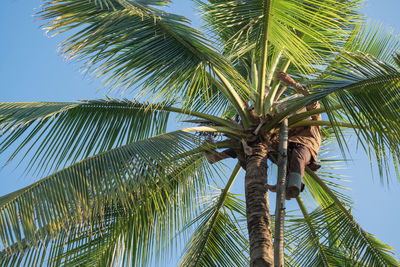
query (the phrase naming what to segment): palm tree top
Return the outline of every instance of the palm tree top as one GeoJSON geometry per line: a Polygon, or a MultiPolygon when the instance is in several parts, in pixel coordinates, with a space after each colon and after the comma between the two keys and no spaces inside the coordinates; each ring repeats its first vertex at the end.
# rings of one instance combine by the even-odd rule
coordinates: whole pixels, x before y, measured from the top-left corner
{"type": "MultiPolygon", "coordinates": [[[[37,15],[50,35],[59,34],[66,38],[60,45],[61,53],[104,81],[107,88],[125,92],[126,99],[111,98],[65,102],[0,103],[0,152],[12,151],[9,161],[27,162],[26,174],[36,177],[46,176],[31,185],[0,198],[0,235],[4,248],[0,255],[3,263],[47,260],[48,264],[108,264],[118,260],[123,264],[151,263],[151,250],[166,253],[177,241],[173,237],[182,232],[193,233],[192,238],[181,237],[187,243],[181,265],[246,265],[248,261],[248,245],[245,232],[243,198],[230,191],[240,169],[239,164],[228,173],[222,172],[221,166],[210,167],[203,156],[204,151],[223,148],[241,148],[242,141],[269,137],[278,131],[281,121],[289,116],[289,128],[313,124],[305,119],[313,113],[290,115],[317,100],[323,105],[317,112],[325,114],[321,125],[326,147],[338,145],[344,154],[348,153],[346,134],[349,130],[356,135],[365,151],[378,166],[381,176],[399,162],[400,120],[398,115],[400,91],[399,38],[382,30],[378,24],[365,22],[360,13],[361,1],[314,0],[234,1],[196,1],[204,23],[203,29],[195,29],[187,18],[167,12],[164,7],[169,1],[147,0],[56,0],[44,2],[37,15]],[[311,90],[310,95],[285,101],[285,109],[277,111],[274,107],[276,101],[293,95],[295,91],[275,77],[279,71],[285,71],[311,90]],[[169,133],[166,128],[172,117],[184,122],[183,126],[169,133]],[[219,174],[223,177],[220,187],[212,189],[206,186],[216,180],[219,174]]],[[[392,250],[359,226],[350,211],[351,202],[333,169],[335,161],[321,155],[325,170],[318,173],[306,170],[307,203],[298,198],[298,209],[288,221],[286,265],[303,266],[342,266],[361,263],[374,266],[398,265],[392,250]]]]}

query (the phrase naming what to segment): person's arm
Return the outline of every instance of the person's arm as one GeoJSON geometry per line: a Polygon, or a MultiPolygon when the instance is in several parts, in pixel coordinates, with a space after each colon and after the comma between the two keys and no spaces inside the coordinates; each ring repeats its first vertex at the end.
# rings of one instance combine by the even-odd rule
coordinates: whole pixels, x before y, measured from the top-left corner
{"type": "MultiPolygon", "coordinates": [[[[285,83],[286,85],[291,86],[296,90],[296,92],[305,96],[309,95],[311,93],[310,92],[307,87],[302,86],[301,84],[296,82],[290,75],[284,72],[279,72],[277,75],[277,79],[285,83]]],[[[306,107],[307,111],[308,111],[320,108],[320,104],[318,102],[314,102],[306,107]]],[[[311,116],[312,120],[321,120],[321,116],[320,114],[316,114],[311,116]]]]}
{"type": "Polygon", "coordinates": [[[308,89],[295,81],[290,75],[284,72],[279,72],[277,75],[277,79],[283,82],[288,86],[292,86],[296,91],[296,92],[305,96],[309,95],[310,93],[308,89]]]}

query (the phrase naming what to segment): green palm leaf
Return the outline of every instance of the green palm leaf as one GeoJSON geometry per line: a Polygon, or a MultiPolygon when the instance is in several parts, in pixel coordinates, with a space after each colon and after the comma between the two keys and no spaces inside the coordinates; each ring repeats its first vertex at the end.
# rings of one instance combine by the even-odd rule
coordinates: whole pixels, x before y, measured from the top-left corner
{"type": "MultiPolygon", "coordinates": [[[[198,146],[198,137],[179,131],[163,135],[141,141],[102,153],[82,161],[45,178],[27,187],[4,196],[0,198],[0,211],[1,215],[0,230],[0,236],[4,247],[7,248],[15,243],[20,243],[23,238],[37,241],[36,235],[40,229],[48,227],[48,235],[53,235],[76,224],[89,223],[96,214],[104,215],[104,208],[119,205],[127,212],[134,207],[135,201],[148,186],[164,177],[174,176],[179,170],[180,166],[186,166],[184,161],[180,160],[179,155],[183,153],[189,156],[188,151],[198,146]]],[[[203,180],[197,179],[188,184],[194,186],[203,180]]],[[[151,194],[147,197],[157,199],[158,194],[151,194]]],[[[166,204],[160,204],[160,208],[166,204]]]]}
{"type": "Polygon", "coordinates": [[[19,144],[9,161],[19,153],[24,153],[22,159],[31,155],[27,170],[34,168],[39,171],[52,170],[57,169],[61,166],[113,148],[159,134],[164,133],[169,115],[169,111],[156,109],[156,106],[134,101],[112,99],[108,98],[104,100],[91,100],[78,102],[54,103],[41,102],[31,103],[0,103],[0,126],[2,130],[2,135],[0,141],[0,153],[4,151],[14,144],[19,144]],[[36,150],[33,154],[28,152],[36,150]]]}
{"type": "MultiPolygon", "coordinates": [[[[186,222],[188,214],[194,213],[197,207],[196,199],[201,196],[201,192],[196,192],[201,188],[193,184],[195,179],[204,179],[211,174],[200,156],[194,156],[186,159],[184,164],[161,181],[145,186],[148,188],[141,191],[138,201],[133,209],[127,213],[121,211],[121,215],[94,236],[80,236],[70,235],[64,244],[60,244],[53,249],[58,253],[51,262],[54,266],[65,265],[105,266],[118,262],[120,266],[130,265],[134,266],[144,264],[154,260],[158,262],[160,258],[155,258],[150,251],[158,251],[157,255],[161,258],[163,252],[168,253],[167,248],[180,225],[186,222]],[[194,170],[198,174],[193,174],[194,170]]],[[[91,224],[90,228],[95,228],[91,224]]]]}
{"type": "Polygon", "coordinates": [[[186,247],[186,252],[184,257],[179,266],[244,266],[248,264],[247,254],[244,254],[247,249],[248,245],[246,240],[237,226],[237,222],[231,217],[235,214],[245,217],[245,212],[242,203],[236,203],[238,200],[228,192],[240,170],[240,165],[237,164],[224,190],[219,194],[205,206],[204,210],[190,225],[198,223],[196,230],[190,241],[186,247]]]}
{"type": "MultiPolygon", "coordinates": [[[[383,27],[380,23],[374,22],[364,22],[366,23],[356,25],[342,51],[331,60],[327,69],[322,72],[322,76],[317,80],[324,80],[327,73],[338,68],[342,68],[338,62],[344,63],[342,57],[346,57],[346,53],[350,52],[353,53],[358,54],[362,53],[367,54],[392,65],[395,63],[393,55],[400,49],[400,38],[391,31],[383,27]]],[[[347,116],[340,110],[330,110],[329,106],[340,106],[339,101],[335,95],[332,95],[323,100],[328,110],[328,115],[331,122],[349,122],[347,116]]],[[[343,138],[342,130],[334,126],[334,130],[339,139],[339,146],[343,149],[345,145],[343,138]]]]}
{"type": "Polygon", "coordinates": [[[349,259],[353,262],[361,262],[364,264],[374,266],[399,266],[398,262],[393,256],[393,249],[379,241],[372,235],[367,232],[357,223],[352,215],[343,202],[340,201],[332,190],[312,171],[307,166],[306,170],[309,177],[317,183],[325,193],[331,204],[327,206],[323,204],[324,216],[327,217],[318,221],[323,224],[328,224],[328,226],[320,226],[320,228],[316,227],[316,229],[325,229],[317,235],[323,240],[327,235],[324,231],[329,231],[334,234],[334,241],[339,243],[341,248],[347,249],[346,253],[346,257],[354,257],[349,259]]]}
{"type": "Polygon", "coordinates": [[[378,59],[386,62],[390,64],[394,64],[395,63],[393,55],[400,50],[400,36],[395,34],[392,30],[385,28],[381,23],[369,21],[363,24],[357,25],[354,29],[347,42],[344,48],[345,51],[356,53],[360,52],[371,55],[378,59]]]}
{"type": "Polygon", "coordinates": [[[337,100],[344,110],[341,116],[345,118],[355,126],[355,131],[360,139],[363,146],[368,153],[373,155],[377,160],[381,175],[384,169],[388,170],[391,163],[387,159],[391,157],[396,168],[399,161],[400,151],[398,146],[400,139],[400,123],[398,113],[400,110],[399,100],[400,96],[400,65],[392,65],[381,61],[371,56],[365,55],[357,55],[349,53],[342,57],[342,63],[337,64],[334,69],[327,71],[327,76],[324,80],[318,82],[323,86],[325,91],[337,92],[336,95],[337,100]]]}
{"type": "MultiPolygon", "coordinates": [[[[294,0],[288,1],[276,0],[272,1],[269,23],[270,46],[274,49],[269,50],[270,67],[280,52],[295,64],[297,68],[311,70],[313,64],[323,64],[322,59],[329,57],[332,51],[339,51],[345,43],[344,36],[351,31],[352,25],[357,19],[356,11],[359,7],[360,1],[316,1],[302,1],[294,0]]],[[[265,22],[264,5],[269,1],[238,1],[234,0],[216,1],[212,0],[206,1],[197,0],[199,5],[203,12],[203,16],[206,23],[206,28],[211,30],[222,44],[225,54],[230,55],[235,59],[243,57],[244,61],[249,61],[262,35],[261,33],[265,22]]],[[[256,56],[260,57],[260,51],[255,50],[256,56]]]]}
{"type": "Polygon", "coordinates": [[[59,33],[66,31],[79,30],[60,45],[63,53],[75,58],[86,61],[86,66],[90,69],[94,69],[96,75],[106,77],[106,82],[113,87],[128,89],[135,84],[141,88],[139,96],[146,99],[179,100],[189,106],[195,100],[205,103],[216,95],[209,85],[215,83],[213,76],[206,74],[218,69],[218,77],[222,73],[234,84],[235,88],[244,99],[248,93],[246,83],[230,64],[210,46],[210,42],[198,31],[188,25],[188,20],[184,17],[168,13],[148,6],[155,1],[126,1],[120,0],[93,2],[85,0],[76,1],[64,0],[46,2],[39,14],[42,19],[51,20],[44,25],[49,31],[59,33]]]}
{"type": "Polygon", "coordinates": [[[297,219],[289,221],[290,226],[287,232],[293,242],[292,247],[296,248],[291,255],[300,266],[354,266],[360,263],[363,266],[399,266],[398,262],[393,256],[393,249],[377,240],[374,236],[366,232],[351,218],[347,216],[334,204],[328,207],[316,209],[308,217],[308,222],[304,219],[297,219]],[[324,264],[318,253],[324,253],[328,261],[324,264]],[[321,242],[320,247],[312,245],[316,242],[321,242]],[[312,234],[311,226],[318,235],[312,234]],[[318,248],[322,251],[318,252],[318,248]]]}

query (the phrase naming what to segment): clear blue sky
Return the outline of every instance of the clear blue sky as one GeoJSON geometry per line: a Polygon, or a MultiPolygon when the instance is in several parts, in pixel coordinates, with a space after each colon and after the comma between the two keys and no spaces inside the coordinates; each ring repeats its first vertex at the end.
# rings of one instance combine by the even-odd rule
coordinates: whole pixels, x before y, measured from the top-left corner
{"type": "MultiPolygon", "coordinates": [[[[0,51],[1,55],[0,64],[1,92],[0,102],[38,101],[70,101],[80,99],[102,98],[106,92],[100,89],[100,83],[82,75],[79,71],[79,65],[66,61],[57,53],[57,45],[61,38],[48,38],[40,28],[40,23],[33,18],[34,9],[40,5],[40,0],[3,0],[0,9],[0,51]]],[[[400,231],[398,225],[400,218],[400,185],[394,176],[388,185],[380,182],[377,172],[372,172],[369,163],[363,153],[358,152],[353,154],[353,160],[342,173],[348,176],[351,182],[348,186],[352,188],[351,194],[355,203],[353,211],[357,219],[365,230],[376,235],[379,239],[395,248],[400,255],[400,231]]],[[[371,0],[366,2],[365,13],[374,20],[378,20],[400,32],[399,0],[371,0]]],[[[15,170],[15,164],[11,164],[0,172],[0,195],[4,195],[30,183],[40,177],[23,176],[20,170],[15,170]]],[[[190,17],[198,26],[198,19],[194,15],[194,11],[189,0],[174,1],[172,11],[190,17]]],[[[244,181],[240,177],[233,188],[241,193],[244,181]]],[[[0,164],[6,161],[6,157],[0,155],[0,164]]],[[[117,93],[107,95],[118,96],[117,93]]],[[[293,203],[289,203],[289,208],[293,203]]]]}

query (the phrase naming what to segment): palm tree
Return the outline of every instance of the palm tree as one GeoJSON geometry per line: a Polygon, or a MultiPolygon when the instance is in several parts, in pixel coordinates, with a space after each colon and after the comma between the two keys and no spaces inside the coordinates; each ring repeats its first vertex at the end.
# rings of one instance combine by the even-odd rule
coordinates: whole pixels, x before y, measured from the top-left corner
{"type": "MultiPolygon", "coordinates": [[[[107,99],[57,103],[0,103],[0,122],[2,131],[0,152],[14,148],[10,160],[20,154],[25,158],[29,157],[27,172],[37,176],[56,171],[31,185],[0,198],[0,237],[4,246],[0,254],[1,265],[85,265],[138,265],[152,262],[152,251],[167,254],[176,245],[177,235],[186,245],[181,266],[273,266],[271,221],[266,187],[268,154],[274,165],[276,155],[267,151],[271,136],[278,131],[282,121],[288,118],[289,127],[320,124],[326,145],[336,142],[345,154],[346,148],[345,132],[351,130],[356,134],[367,153],[378,162],[382,175],[391,166],[390,155],[396,168],[400,153],[400,55],[396,55],[400,41],[374,24],[367,24],[359,14],[360,0],[207,0],[197,0],[210,39],[190,25],[186,18],[161,10],[168,0],[54,0],[45,2],[38,14],[47,30],[54,33],[72,32],[60,46],[64,55],[83,62],[88,70],[105,79],[106,86],[126,91],[135,96],[130,99],[107,99]],[[221,165],[209,166],[203,152],[225,148],[237,149],[239,160],[221,189],[211,191],[207,186],[215,176],[225,174],[221,165]],[[274,102],[294,93],[274,78],[277,71],[286,71],[310,88],[313,94],[285,101],[284,108],[277,109],[274,102]],[[245,207],[242,199],[229,191],[242,166],[245,170],[245,207]],[[172,132],[165,132],[171,113],[194,125],[172,132]],[[289,115],[316,101],[321,101],[323,108],[293,116],[289,115]],[[304,120],[314,112],[325,114],[326,122],[304,120]],[[247,225],[249,242],[243,230],[247,225]]],[[[324,159],[325,170],[317,173],[308,169],[304,180],[310,200],[318,207],[310,212],[300,196],[296,199],[300,210],[286,219],[285,264],[291,266],[399,266],[392,250],[360,227],[351,214],[349,198],[342,191],[329,159],[324,159]]]]}

